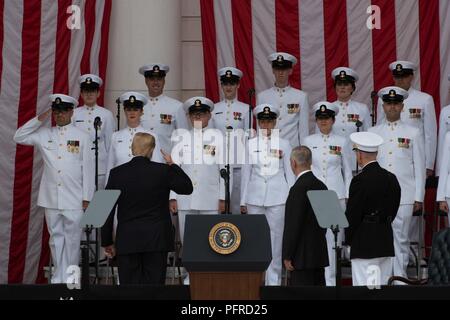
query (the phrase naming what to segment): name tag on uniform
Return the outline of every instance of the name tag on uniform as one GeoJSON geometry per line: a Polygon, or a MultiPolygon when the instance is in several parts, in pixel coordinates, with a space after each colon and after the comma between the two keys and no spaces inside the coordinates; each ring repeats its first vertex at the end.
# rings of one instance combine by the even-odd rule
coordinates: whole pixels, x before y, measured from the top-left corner
{"type": "Polygon", "coordinates": [[[208,155],[215,156],[216,152],[216,146],[208,145],[204,145],[203,149],[204,153],[204,154],[208,155]]]}
{"type": "Polygon", "coordinates": [[[238,112],[233,112],[234,120],[237,121],[242,121],[242,113],[238,112]]]}
{"type": "Polygon", "coordinates": [[[162,114],[160,114],[161,124],[165,124],[168,125],[172,124],[172,115],[162,114]]]}
{"type": "Polygon", "coordinates": [[[79,141],[69,140],[67,142],[67,149],[69,153],[78,154],[79,154],[80,150],[80,143],[79,141]]]}
{"type": "Polygon", "coordinates": [[[421,119],[422,117],[422,109],[416,108],[411,108],[413,109],[409,109],[409,115],[410,113],[409,118],[412,119],[421,119]]]}
{"type": "Polygon", "coordinates": [[[270,157],[272,157],[280,159],[283,157],[283,152],[282,150],[274,149],[270,149],[269,154],[270,157]]]}
{"type": "Polygon", "coordinates": [[[223,112],[216,112],[215,115],[219,115],[224,113],[223,112]]]}
{"type": "Polygon", "coordinates": [[[86,122],[84,120],[77,120],[76,123],[86,122]]]}
{"type": "Polygon", "coordinates": [[[298,104],[287,104],[288,114],[295,114],[300,112],[300,105],[298,104]]]}
{"type": "Polygon", "coordinates": [[[410,148],[410,144],[411,140],[406,138],[398,138],[398,147],[401,148],[409,149],[410,148]]]}
{"type": "Polygon", "coordinates": [[[350,122],[357,123],[355,122],[359,121],[359,114],[347,114],[347,121],[350,122]]]}
{"type": "Polygon", "coordinates": [[[329,146],[329,153],[331,154],[340,156],[342,153],[342,147],[338,146],[329,146]]]}

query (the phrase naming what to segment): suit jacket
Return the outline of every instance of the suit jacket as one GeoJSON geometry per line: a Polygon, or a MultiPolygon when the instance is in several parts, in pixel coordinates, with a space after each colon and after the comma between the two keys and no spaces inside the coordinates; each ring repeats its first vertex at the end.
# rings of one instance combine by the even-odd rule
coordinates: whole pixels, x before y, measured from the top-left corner
{"type": "MultiPolygon", "coordinates": [[[[118,255],[147,252],[173,251],[174,245],[174,234],[169,209],[169,193],[171,189],[180,194],[190,194],[193,190],[192,181],[177,165],[168,165],[152,162],[146,157],[135,157],[131,161],[111,170],[106,189],[120,190],[122,192],[118,200],[118,221],[116,237],[116,247],[118,255]]],[[[107,221],[102,229],[102,246],[108,246],[113,244],[113,223],[115,210],[113,209],[107,221]]]]}
{"type": "Polygon", "coordinates": [[[314,176],[312,172],[307,172],[298,178],[295,184],[290,190],[285,209],[285,222],[283,238],[283,245],[282,254],[283,260],[291,260],[296,270],[321,268],[329,265],[326,238],[326,229],[321,228],[318,223],[308,198],[307,197],[307,191],[312,190],[327,190],[326,186],[314,176]]]}
{"type": "Polygon", "coordinates": [[[345,230],[346,241],[351,247],[351,259],[369,259],[381,257],[389,257],[394,256],[393,233],[391,223],[395,218],[400,204],[401,190],[399,183],[395,175],[384,169],[376,161],[365,166],[361,173],[353,178],[350,188],[350,192],[347,206],[346,215],[349,222],[349,227],[345,230]]]}

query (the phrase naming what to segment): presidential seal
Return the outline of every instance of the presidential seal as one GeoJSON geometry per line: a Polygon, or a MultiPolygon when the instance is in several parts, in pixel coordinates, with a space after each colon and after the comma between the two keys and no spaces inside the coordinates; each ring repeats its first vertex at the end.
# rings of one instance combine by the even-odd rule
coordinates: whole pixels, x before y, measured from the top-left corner
{"type": "Polygon", "coordinates": [[[235,225],[226,222],[222,222],[214,226],[211,230],[209,234],[209,243],[211,248],[216,252],[223,255],[227,255],[232,253],[236,251],[239,247],[241,242],[241,235],[239,229],[235,225]]]}

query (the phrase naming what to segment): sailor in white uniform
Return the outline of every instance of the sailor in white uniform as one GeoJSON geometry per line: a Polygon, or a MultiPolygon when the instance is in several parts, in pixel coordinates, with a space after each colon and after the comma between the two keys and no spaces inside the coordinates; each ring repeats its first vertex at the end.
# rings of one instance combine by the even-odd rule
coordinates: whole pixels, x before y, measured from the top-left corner
{"type": "Polygon", "coordinates": [[[295,177],[290,166],[290,156],[292,148],[288,140],[281,138],[275,128],[277,119],[280,114],[279,107],[268,104],[262,104],[254,108],[258,123],[258,135],[248,141],[246,162],[242,170],[241,203],[241,212],[251,214],[264,214],[268,221],[271,235],[272,255],[272,260],[266,273],[266,285],[275,286],[281,285],[282,269],[282,245],[284,226],[285,205],[289,192],[295,181],[295,177]]]}
{"type": "MultiPolygon", "coordinates": [[[[352,171],[349,160],[350,158],[347,154],[350,150],[347,139],[334,133],[333,127],[339,112],[339,108],[335,103],[323,102],[319,102],[312,107],[315,113],[316,121],[319,133],[308,136],[304,139],[302,144],[308,147],[312,152],[312,170],[315,176],[327,186],[328,190],[332,190],[336,192],[342,207],[345,211],[349,188],[352,177],[352,171]]],[[[327,286],[335,286],[336,266],[335,264],[334,235],[330,228],[328,229],[326,235],[329,261],[330,265],[325,268],[325,278],[327,286]]],[[[342,243],[344,231],[338,234],[338,244],[342,243]]]]}
{"type": "MultiPolygon", "coordinates": [[[[95,135],[95,128],[94,124],[96,119],[100,117],[100,123],[98,127],[98,184],[99,188],[103,188],[105,184],[108,153],[110,148],[112,135],[115,130],[115,121],[112,112],[105,108],[97,105],[97,100],[100,96],[100,88],[103,83],[102,79],[96,75],[91,74],[87,74],[80,77],[79,81],[81,89],[81,96],[84,102],[84,105],[75,109],[72,119],[73,125],[88,133],[92,142],[92,148],[94,147],[95,135]]],[[[93,148],[94,158],[95,162],[95,151],[93,148]]]]}
{"type": "MultiPolygon", "coordinates": [[[[425,155],[426,177],[433,176],[434,172],[437,144],[437,122],[433,97],[428,94],[412,88],[412,83],[417,66],[413,62],[407,61],[395,61],[389,66],[392,71],[395,86],[396,86],[408,91],[408,97],[404,102],[405,106],[401,115],[401,118],[404,123],[410,125],[419,129],[421,138],[424,140],[425,150],[425,155]]],[[[412,242],[422,243],[419,239],[420,232],[419,227],[419,221],[420,217],[412,217],[409,235],[409,240],[412,242]]],[[[379,125],[384,119],[384,114],[381,110],[381,101],[379,101],[378,110],[379,125]]],[[[415,246],[413,248],[417,253],[417,247],[415,246]]],[[[410,260],[414,257],[411,253],[410,260]]]]}
{"type": "Polygon", "coordinates": [[[151,64],[143,66],[139,69],[139,73],[145,77],[145,82],[148,89],[148,101],[144,107],[144,112],[141,121],[142,127],[158,135],[162,148],[165,152],[170,154],[173,146],[171,140],[174,130],[179,129],[188,129],[189,127],[187,118],[181,102],[164,95],[164,91],[166,75],[169,71],[169,66],[162,64],[151,64]]]}
{"type": "MultiPolygon", "coordinates": [[[[333,126],[333,132],[347,139],[349,150],[346,154],[349,158],[349,162],[353,171],[355,171],[357,166],[355,153],[351,149],[351,143],[348,141],[351,134],[358,131],[362,132],[367,131],[371,124],[371,118],[369,109],[367,105],[356,101],[352,100],[352,96],[356,89],[356,83],[359,79],[358,74],[352,69],[344,67],[338,67],[332,71],[332,77],[334,81],[334,85],[338,100],[333,103],[339,108],[339,112],[336,116],[336,120],[333,126]]],[[[317,134],[319,129],[316,126],[316,132],[317,134]]]]}
{"type": "Polygon", "coordinates": [[[223,167],[223,136],[220,130],[215,129],[210,126],[211,115],[214,110],[214,103],[209,99],[202,97],[194,97],[189,99],[184,103],[184,107],[189,116],[193,129],[182,132],[178,136],[174,137],[175,141],[174,147],[172,153],[173,162],[179,165],[190,178],[194,189],[191,195],[179,195],[173,192],[170,195],[170,210],[173,214],[178,212],[179,222],[180,238],[184,243],[185,225],[186,215],[190,214],[203,215],[211,215],[223,212],[225,208],[225,190],[224,181],[220,175],[220,171],[223,167]]]}
{"type": "Polygon", "coordinates": [[[442,151],[442,155],[441,164],[439,170],[440,174],[439,178],[439,182],[437,192],[437,200],[439,204],[439,209],[449,214],[449,226],[450,224],[450,216],[449,212],[450,198],[450,132],[447,132],[445,136],[445,140],[442,146],[443,150],[442,151]]]}
{"type": "Polygon", "coordinates": [[[241,166],[243,159],[243,154],[245,151],[246,130],[250,129],[252,125],[249,114],[249,105],[241,102],[237,99],[237,95],[240,84],[240,80],[243,76],[242,72],[238,69],[233,67],[227,67],[219,69],[218,74],[220,81],[224,99],[218,103],[215,104],[212,118],[215,128],[220,130],[225,138],[230,132],[230,155],[229,160],[232,173],[233,188],[231,191],[231,212],[235,214],[240,214],[240,209],[241,166]]]}
{"type": "Polygon", "coordinates": [[[67,271],[69,266],[78,266],[80,255],[80,242],[82,230],[79,224],[85,210],[92,199],[95,187],[94,182],[94,166],[93,155],[91,151],[92,143],[88,134],[76,127],[71,122],[74,107],[79,103],[75,98],[61,94],[55,94],[50,96],[52,108],[39,116],[32,119],[18,129],[14,137],[14,141],[20,144],[34,146],[41,152],[44,163],[44,170],[41,180],[37,206],[45,208],[45,217],[50,237],[49,241],[54,267],[54,272],[51,279],[51,283],[65,283],[70,275],[67,271]],[[51,128],[42,125],[48,121],[51,113],[57,126],[51,128]]]}
{"type": "MultiPolygon", "coordinates": [[[[442,165],[442,161],[443,153],[445,149],[445,143],[444,145],[446,133],[450,131],[450,105],[443,107],[440,112],[439,123],[438,147],[437,153],[436,164],[436,176],[440,176],[440,168],[442,165]]],[[[448,76],[448,80],[450,81],[450,73],[448,76]]]]}
{"type": "Polygon", "coordinates": [[[131,148],[134,135],[139,132],[148,133],[155,137],[155,148],[151,160],[155,162],[165,163],[161,150],[161,146],[157,135],[145,129],[140,125],[141,117],[143,113],[143,108],[147,101],[147,98],[142,94],[135,92],[126,92],[120,98],[121,102],[124,106],[124,110],[127,122],[127,127],[119,131],[113,133],[111,140],[111,145],[108,156],[107,167],[107,172],[108,176],[111,169],[128,162],[133,158],[131,148]]]}
{"type": "Polygon", "coordinates": [[[306,93],[300,90],[294,88],[289,85],[289,77],[293,72],[293,67],[297,64],[297,59],[290,54],[282,52],[278,52],[270,55],[268,59],[272,66],[273,72],[275,79],[275,86],[262,92],[257,95],[257,104],[269,104],[280,108],[280,115],[277,122],[277,127],[279,130],[281,138],[288,140],[293,147],[299,146],[302,139],[309,135],[309,106],[308,97],[306,93]]]}
{"type": "Polygon", "coordinates": [[[386,119],[384,123],[369,129],[369,132],[373,132],[381,136],[384,140],[384,144],[380,146],[377,159],[381,167],[395,174],[399,182],[401,189],[401,196],[400,207],[393,224],[395,257],[394,264],[394,275],[398,276],[407,277],[406,271],[408,266],[410,241],[408,235],[412,217],[414,211],[422,210],[425,190],[425,158],[424,143],[419,129],[405,123],[401,118],[402,111],[404,107],[404,101],[408,96],[408,92],[402,88],[396,87],[386,87],[379,91],[379,96],[383,101],[383,107],[386,119]]]}

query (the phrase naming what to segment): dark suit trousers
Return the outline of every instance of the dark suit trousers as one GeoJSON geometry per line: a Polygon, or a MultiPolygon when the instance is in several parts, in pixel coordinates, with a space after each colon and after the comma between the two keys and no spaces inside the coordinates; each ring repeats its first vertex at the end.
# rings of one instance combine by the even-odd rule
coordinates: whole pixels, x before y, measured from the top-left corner
{"type": "Polygon", "coordinates": [[[290,286],[325,286],[324,268],[319,268],[317,269],[311,269],[295,270],[290,273],[290,286]]]}
{"type": "Polygon", "coordinates": [[[118,256],[118,268],[120,284],[140,284],[163,285],[165,284],[168,252],[145,252],[143,253],[138,253],[118,256]]]}

